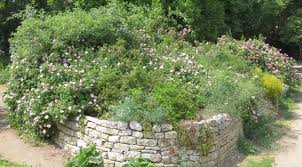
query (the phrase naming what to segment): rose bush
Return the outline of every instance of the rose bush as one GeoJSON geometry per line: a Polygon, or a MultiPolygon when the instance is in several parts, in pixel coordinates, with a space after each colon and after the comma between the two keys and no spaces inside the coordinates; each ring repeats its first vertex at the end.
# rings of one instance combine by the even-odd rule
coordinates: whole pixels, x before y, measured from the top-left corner
{"type": "MultiPolygon", "coordinates": [[[[261,110],[261,105],[255,105],[260,100],[268,103],[258,80],[249,78],[254,77],[250,71],[255,67],[250,61],[246,61],[244,55],[253,56],[253,52],[249,52],[239,44],[242,43],[233,40],[222,45],[221,40],[219,45],[203,43],[193,45],[182,38],[177,31],[169,28],[165,17],[160,13],[164,11],[158,6],[148,9],[120,3],[111,3],[105,7],[88,11],[77,10],[53,16],[40,15],[25,20],[11,39],[11,49],[12,55],[11,76],[5,100],[10,111],[9,118],[12,126],[26,133],[32,133],[44,137],[50,137],[56,129],[56,124],[63,123],[71,117],[79,119],[84,115],[91,115],[109,119],[116,119],[124,121],[130,121],[134,120],[152,124],[165,122],[174,123],[184,119],[195,119],[205,111],[226,112],[242,115],[243,112],[251,112],[255,110],[261,110]]],[[[291,76],[289,71],[285,70],[280,74],[291,76]]],[[[281,58],[275,61],[281,61],[287,65],[281,58]]]]}

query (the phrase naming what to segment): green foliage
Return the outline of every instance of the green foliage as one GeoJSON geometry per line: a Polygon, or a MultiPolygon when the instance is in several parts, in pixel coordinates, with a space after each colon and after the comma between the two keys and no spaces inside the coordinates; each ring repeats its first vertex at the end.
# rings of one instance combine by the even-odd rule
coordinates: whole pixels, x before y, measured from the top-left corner
{"type": "Polygon", "coordinates": [[[86,148],[80,148],[79,152],[70,160],[69,161],[66,165],[66,167],[104,167],[103,160],[101,157],[99,152],[97,152],[95,145],[91,145],[93,146],[89,146],[86,148]]]}
{"type": "Polygon", "coordinates": [[[167,116],[167,112],[165,108],[161,107],[161,104],[152,97],[144,95],[142,91],[138,91],[133,93],[133,97],[127,97],[124,99],[122,104],[115,106],[111,106],[111,110],[113,115],[113,118],[119,120],[126,122],[129,122],[133,120],[136,120],[141,122],[156,123],[158,124],[166,122],[168,118],[167,116]]]}
{"type": "Polygon", "coordinates": [[[214,145],[214,137],[211,128],[204,126],[206,127],[200,127],[197,128],[193,123],[189,122],[186,122],[179,125],[176,130],[177,132],[177,140],[179,145],[181,146],[185,146],[186,148],[193,149],[197,149],[200,153],[201,155],[206,156],[207,156],[210,150],[214,145]]]}
{"type": "Polygon", "coordinates": [[[9,67],[10,66],[6,65],[0,64],[0,84],[6,84],[8,81],[10,76],[9,67]]]}
{"type": "Polygon", "coordinates": [[[244,154],[246,155],[258,153],[256,152],[258,151],[257,148],[253,142],[248,139],[244,138],[240,138],[238,146],[239,147],[239,151],[244,154]]]}
{"type": "Polygon", "coordinates": [[[137,158],[139,159],[134,159],[129,161],[129,162],[122,166],[125,167],[155,167],[155,166],[150,160],[141,158],[137,158]]]}
{"type": "Polygon", "coordinates": [[[235,45],[239,49],[240,49],[244,52],[243,56],[248,59],[251,64],[255,65],[261,69],[265,72],[268,72],[272,74],[277,76],[277,77],[285,82],[285,84],[291,85],[295,85],[299,79],[299,76],[296,75],[296,71],[291,67],[294,65],[295,61],[290,57],[286,54],[280,52],[280,50],[267,44],[262,40],[264,39],[250,39],[246,41],[245,40],[239,41],[233,41],[235,40],[226,36],[223,36],[219,41],[219,45],[223,46],[225,45],[229,45],[229,43],[235,43],[235,45]]]}
{"type": "Polygon", "coordinates": [[[72,116],[81,116],[85,114],[104,116],[112,115],[123,120],[135,119],[152,123],[164,122],[165,120],[174,121],[193,117],[201,105],[197,99],[202,99],[193,94],[199,92],[192,83],[199,82],[198,78],[204,74],[204,70],[202,66],[196,63],[193,56],[185,52],[183,45],[193,48],[189,44],[176,38],[175,33],[167,34],[162,31],[165,26],[165,19],[158,14],[162,10],[155,8],[150,11],[140,7],[128,6],[124,4],[113,3],[109,6],[87,12],[79,10],[63,13],[55,16],[35,17],[25,20],[11,41],[13,54],[12,75],[9,86],[6,101],[10,109],[13,127],[29,129],[45,137],[50,137],[55,128],[56,123],[62,123],[72,116]],[[124,8],[132,8],[131,13],[124,8]],[[157,27],[156,32],[153,27],[157,27]],[[167,56],[162,56],[164,52],[167,56]],[[170,45],[169,49],[165,48],[170,45]]]}
{"type": "Polygon", "coordinates": [[[0,159],[0,166],[3,167],[27,167],[27,165],[26,165],[22,164],[24,165],[13,163],[12,163],[6,160],[0,159]]]}
{"type": "Polygon", "coordinates": [[[265,90],[267,95],[270,97],[275,99],[276,98],[281,97],[279,96],[283,93],[284,85],[282,81],[282,80],[279,79],[273,75],[267,75],[267,74],[265,75],[261,78],[263,86],[265,90]]]}
{"type": "Polygon", "coordinates": [[[179,0],[177,1],[177,5],[178,11],[179,9],[182,14],[184,18],[185,22],[189,24],[192,31],[192,32],[193,39],[202,40],[207,40],[214,41],[225,31],[224,26],[225,28],[224,15],[224,3],[218,0],[179,0]]]}
{"type": "Polygon", "coordinates": [[[10,122],[13,127],[30,134],[43,137],[51,137],[55,131],[57,123],[63,123],[71,117],[79,119],[84,115],[91,115],[111,119],[115,119],[128,122],[134,120],[142,122],[148,127],[154,124],[169,122],[174,124],[182,120],[193,119],[202,115],[204,111],[211,112],[226,112],[241,116],[248,115],[247,119],[252,119],[249,114],[255,112],[260,112],[261,108],[269,102],[265,97],[261,85],[257,79],[249,79],[255,75],[250,72],[257,66],[273,74],[275,69],[270,69],[268,63],[272,57],[274,63],[279,65],[274,65],[279,71],[277,77],[281,79],[293,80],[289,67],[292,62],[286,57],[281,59],[280,52],[258,40],[240,41],[224,37],[220,39],[218,45],[206,43],[193,45],[184,40],[182,34],[177,33],[175,29],[169,27],[169,20],[164,16],[165,10],[155,2],[151,4],[154,8],[148,8],[114,1],[103,7],[86,11],[78,9],[50,16],[42,13],[37,16],[27,18],[18,29],[11,40],[12,65],[9,85],[5,100],[10,112],[10,122]],[[252,59],[258,52],[262,52],[260,61],[252,59]],[[262,56],[265,60],[263,65],[262,56]]]}
{"type": "Polygon", "coordinates": [[[269,158],[265,158],[263,159],[259,162],[253,161],[249,161],[247,165],[247,167],[272,167],[274,162],[274,159],[270,157],[269,158]]]}

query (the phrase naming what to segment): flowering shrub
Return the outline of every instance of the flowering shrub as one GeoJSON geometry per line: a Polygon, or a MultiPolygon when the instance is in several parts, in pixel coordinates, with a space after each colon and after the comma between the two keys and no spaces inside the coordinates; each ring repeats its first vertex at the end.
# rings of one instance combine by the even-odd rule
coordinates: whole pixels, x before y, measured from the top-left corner
{"type": "Polygon", "coordinates": [[[78,120],[85,114],[128,120],[147,121],[151,123],[157,123],[167,121],[176,121],[180,119],[192,118],[202,105],[201,98],[197,97],[198,87],[199,80],[206,72],[203,66],[197,63],[193,55],[185,52],[183,45],[193,49],[191,45],[183,41],[178,41],[174,32],[166,33],[161,32],[165,25],[164,19],[153,13],[161,10],[147,11],[143,8],[128,6],[132,12],[125,10],[123,4],[112,4],[106,7],[88,12],[78,10],[54,16],[47,16],[40,18],[33,18],[25,20],[12,39],[12,73],[6,98],[10,113],[10,121],[13,127],[33,132],[45,137],[50,137],[54,131],[57,123],[63,123],[70,117],[76,116],[78,120]],[[152,31],[154,26],[158,27],[156,33],[152,31]]]}
{"type": "Polygon", "coordinates": [[[10,111],[10,122],[12,126],[27,133],[33,133],[43,137],[50,137],[55,130],[57,124],[63,123],[71,117],[79,119],[84,115],[91,115],[111,119],[130,121],[134,120],[146,123],[161,123],[166,122],[175,123],[183,119],[193,119],[203,111],[235,112],[239,115],[246,111],[251,112],[259,109],[256,99],[264,99],[262,88],[258,84],[258,80],[251,80],[250,68],[255,68],[244,59],[245,50],[238,46],[236,41],[231,41],[224,45],[204,44],[193,46],[181,38],[177,32],[166,27],[166,18],[162,17],[160,8],[146,9],[142,7],[127,6],[112,2],[108,6],[98,9],[94,9],[89,12],[78,10],[53,16],[42,16],[29,18],[23,22],[11,40],[12,64],[9,85],[5,100],[10,111]]]}
{"type": "Polygon", "coordinates": [[[254,39],[250,39],[246,41],[233,41],[235,40],[228,38],[230,37],[223,36],[219,41],[220,46],[221,45],[229,45],[229,43],[234,43],[245,52],[243,56],[244,56],[248,59],[250,63],[256,65],[263,70],[271,73],[272,74],[285,81],[286,84],[290,84],[292,85],[297,83],[296,81],[300,79],[298,75],[296,75],[296,71],[292,67],[294,64],[294,60],[290,57],[287,55],[283,53],[278,49],[268,45],[268,44],[264,43],[263,40],[254,39]]]}

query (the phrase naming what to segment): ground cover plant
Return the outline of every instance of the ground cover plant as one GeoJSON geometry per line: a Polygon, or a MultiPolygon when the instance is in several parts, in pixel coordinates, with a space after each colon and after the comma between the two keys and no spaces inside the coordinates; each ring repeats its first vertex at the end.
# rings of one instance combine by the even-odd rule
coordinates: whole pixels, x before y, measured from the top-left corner
{"type": "Polygon", "coordinates": [[[80,148],[80,149],[76,155],[71,159],[69,161],[66,165],[66,167],[104,167],[103,160],[100,154],[96,149],[96,146],[94,145],[92,145],[85,148],[80,148]]]}
{"type": "Polygon", "coordinates": [[[265,117],[274,113],[276,106],[274,97],[284,97],[284,85],[295,86],[297,78],[291,68],[293,60],[278,50],[257,39],[238,41],[225,36],[220,39],[217,44],[207,43],[191,43],[185,40],[184,34],[173,28],[169,27],[168,19],[161,13],[165,12],[160,5],[155,5],[151,8],[140,7],[123,3],[116,3],[112,2],[105,7],[88,11],[78,9],[52,16],[41,14],[35,15],[23,21],[11,40],[11,50],[12,56],[11,75],[5,100],[8,106],[11,126],[22,131],[43,138],[51,137],[59,123],[63,123],[71,117],[79,119],[85,115],[91,115],[103,118],[124,121],[128,122],[134,120],[148,124],[170,123],[175,124],[182,120],[204,118],[204,113],[219,112],[226,112],[236,116],[241,117],[246,126],[245,130],[249,139],[256,139],[260,134],[253,131],[262,128],[267,121],[265,117]],[[265,82],[271,79],[275,82],[265,82]]]}

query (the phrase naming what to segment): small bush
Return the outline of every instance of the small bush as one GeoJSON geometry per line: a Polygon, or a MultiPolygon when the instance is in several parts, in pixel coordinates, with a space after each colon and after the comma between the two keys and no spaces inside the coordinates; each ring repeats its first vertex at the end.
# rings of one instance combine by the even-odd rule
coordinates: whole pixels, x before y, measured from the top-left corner
{"type": "Polygon", "coordinates": [[[9,65],[6,65],[0,64],[0,84],[6,84],[8,82],[10,75],[9,69],[9,65]]]}
{"type": "Polygon", "coordinates": [[[150,160],[141,158],[137,158],[139,159],[134,159],[129,161],[129,162],[122,166],[125,167],[155,167],[155,166],[150,160]]]}
{"type": "Polygon", "coordinates": [[[238,144],[239,150],[240,152],[246,155],[258,153],[256,152],[258,151],[257,148],[253,142],[248,139],[242,138],[239,141],[239,146],[238,144]]]}
{"type": "Polygon", "coordinates": [[[232,43],[236,45],[243,50],[244,52],[243,56],[247,58],[251,64],[255,65],[265,71],[277,76],[280,79],[284,80],[286,84],[293,85],[297,84],[297,82],[300,78],[297,74],[296,76],[296,72],[292,67],[295,62],[292,58],[287,55],[283,53],[278,49],[271,46],[265,43],[263,39],[253,39],[238,41],[236,41],[226,36],[223,36],[219,41],[219,45],[229,45],[229,43],[232,43]]]}
{"type": "Polygon", "coordinates": [[[263,86],[265,90],[267,95],[272,98],[274,99],[277,98],[283,93],[284,85],[282,81],[282,80],[279,79],[273,75],[269,75],[267,74],[265,75],[261,78],[263,86]]]}
{"type": "Polygon", "coordinates": [[[93,146],[89,146],[86,148],[80,148],[80,150],[66,165],[66,167],[104,167],[103,161],[102,157],[101,157],[99,152],[96,151],[96,148],[94,144],[93,146]]]}

